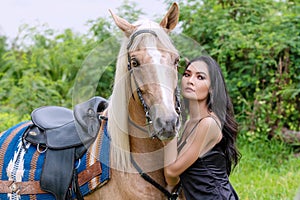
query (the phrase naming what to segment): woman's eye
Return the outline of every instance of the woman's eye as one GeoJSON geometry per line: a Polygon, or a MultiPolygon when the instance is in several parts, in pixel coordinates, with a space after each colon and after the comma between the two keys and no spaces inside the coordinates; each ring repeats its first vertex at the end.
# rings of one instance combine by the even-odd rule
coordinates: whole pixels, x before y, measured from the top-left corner
{"type": "Polygon", "coordinates": [[[205,78],[206,77],[199,75],[201,76],[198,76],[199,81],[200,80],[204,80],[205,78]]]}
{"type": "Polygon", "coordinates": [[[187,73],[183,73],[184,78],[185,77],[188,77],[190,75],[187,73]]]}
{"type": "Polygon", "coordinates": [[[137,67],[139,64],[136,58],[132,58],[131,61],[132,68],[133,67],[137,67]]]}

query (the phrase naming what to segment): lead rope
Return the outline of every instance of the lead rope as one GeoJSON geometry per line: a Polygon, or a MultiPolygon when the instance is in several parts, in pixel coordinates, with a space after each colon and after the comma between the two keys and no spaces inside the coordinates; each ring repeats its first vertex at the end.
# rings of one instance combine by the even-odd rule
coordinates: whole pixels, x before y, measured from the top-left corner
{"type": "Polygon", "coordinates": [[[172,193],[171,193],[158,183],[147,174],[143,172],[143,171],[138,165],[135,161],[132,156],[132,154],[130,154],[131,158],[131,161],[133,165],[138,172],[142,178],[151,184],[163,193],[168,197],[168,200],[177,200],[178,197],[181,191],[182,187],[180,181],[176,187],[176,191],[172,193]]]}

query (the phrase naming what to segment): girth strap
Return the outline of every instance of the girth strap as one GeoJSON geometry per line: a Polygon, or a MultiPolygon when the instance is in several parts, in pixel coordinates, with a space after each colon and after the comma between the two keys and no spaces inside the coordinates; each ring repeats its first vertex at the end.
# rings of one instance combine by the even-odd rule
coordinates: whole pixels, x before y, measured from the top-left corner
{"type": "Polygon", "coordinates": [[[132,154],[130,154],[131,158],[131,161],[133,165],[138,172],[144,180],[145,180],[151,184],[163,193],[168,197],[168,200],[177,200],[178,197],[180,192],[181,192],[181,183],[179,183],[176,187],[176,191],[172,193],[171,193],[158,183],[147,174],[143,172],[143,171],[138,165],[135,161],[132,156],[132,154]]]}

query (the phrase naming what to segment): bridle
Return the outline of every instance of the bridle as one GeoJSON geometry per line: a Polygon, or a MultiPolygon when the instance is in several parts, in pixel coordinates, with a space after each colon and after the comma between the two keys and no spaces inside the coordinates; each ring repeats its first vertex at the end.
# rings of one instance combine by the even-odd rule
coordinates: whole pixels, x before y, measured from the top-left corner
{"type": "MultiPolygon", "coordinates": [[[[132,72],[131,59],[130,55],[129,54],[129,49],[131,46],[135,37],[141,34],[148,33],[153,35],[157,38],[157,34],[154,31],[146,29],[142,29],[144,30],[139,30],[130,36],[128,46],[127,44],[128,60],[128,70],[133,77],[134,81],[136,85],[137,89],[136,89],[138,97],[143,107],[145,113],[146,121],[147,119],[147,124],[151,126],[152,124],[152,120],[149,113],[150,108],[149,107],[146,103],[142,95],[141,89],[140,89],[138,85],[135,77],[132,72]]],[[[181,191],[181,183],[178,184],[175,189],[175,192],[171,193],[153,179],[142,170],[133,158],[132,154],[130,154],[132,163],[135,168],[144,180],[145,180],[151,184],[167,196],[168,200],[176,200],[178,197],[181,191]]],[[[177,87],[175,89],[175,109],[178,115],[180,115],[181,114],[180,103],[179,91],[177,87]]],[[[155,134],[151,136],[153,137],[157,137],[157,135],[155,134]]]]}
{"type": "MultiPolygon", "coordinates": [[[[130,38],[129,42],[127,46],[128,56],[128,70],[130,73],[130,75],[133,75],[133,78],[136,85],[137,89],[136,89],[138,97],[143,107],[145,114],[146,120],[147,118],[147,122],[150,126],[152,124],[152,120],[149,113],[150,108],[149,107],[146,103],[143,97],[142,98],[142,93],[132,72],[131,59],[130,55],[129,54],[129,49],[132,44],[135,37],[141,34],[145,33],[149,33],[157,37],[157,35],[154,31],[145,29],[137,31],[135,33],[130,36],[130,38]]],[[[181,113],[181,109],[179,93],[179,90],[176,86],[175,91],[175,109],[178,115],[182,114],[181,113]]],[[[154,138],[157,135],[153,135],[154,138]]]]}

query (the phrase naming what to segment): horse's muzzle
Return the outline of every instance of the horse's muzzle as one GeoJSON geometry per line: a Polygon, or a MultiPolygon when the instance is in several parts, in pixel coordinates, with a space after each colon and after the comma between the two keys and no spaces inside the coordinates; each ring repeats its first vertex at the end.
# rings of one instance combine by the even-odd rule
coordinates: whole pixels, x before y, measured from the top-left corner
{"type": "Polygon", "coordinates": [[[164,117],[159,117],[154,120],[156,121],[153,121],[153,124],[156,134],[155,136],[161,140],[171,139],[177,136],[180,124],[180,120],[178,115],[176,114],[174,114],[174,115],[168,118],[164,117]]]}

